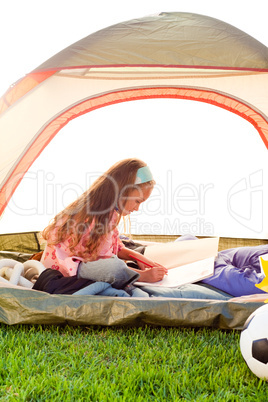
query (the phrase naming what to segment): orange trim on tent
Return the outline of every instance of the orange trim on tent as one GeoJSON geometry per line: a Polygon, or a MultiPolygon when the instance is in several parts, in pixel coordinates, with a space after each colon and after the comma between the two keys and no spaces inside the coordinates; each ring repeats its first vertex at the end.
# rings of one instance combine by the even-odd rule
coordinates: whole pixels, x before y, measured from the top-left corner
{"type": "Polygon", "coordinates": [[[56,72],[54,69],[50,71],[31,73],[29,74],[16,83],[15,85],[10,87],[6,93],[0,98],[0,114],[6,110],[19,99],[23,97],[27,93],[40,83],[48,78],[56,72]]]}
{"type": "Polygon", "coordinates": [[[237,114],[251,123],[258,131],[268,150],[268,122],[260,113],[241,101],[223,94],[212,91],[190,88],[168,87],[148,87],[111,92],[87,99],[82,102],[71,107],[66,111],[54,118],[39,134],[35,140],[21,157],[16,166],[10,174],[2,188],[0,195],[0,215],[2,214],[9,201],[23,177],[33,163],[58,132],[70,121],[75,118],[96,109],[110,105],[126,101],[159,98],[173,98],[200,101],[215,105],[237,114]]]}
{"type": "Polygon", "coordinates": [[[44,72],[53,70],[54,72],[58,71],[78,69],[86,69],[119,68],[123,68],[127,67],[140,68],[140,67],[145,68],[164,68],[171,69],[169,68],[180,69],[202,69],[207,70],[214,69],[212,70],[233,71],[241,71],[264,72],[268,72],[268,68],[241,67],[214,65],[195,65],[191,64],[187,65],[181,64],[147,64],[141,63],[143,64],[86,64],[72,65],[68,66],[64,65],[58,66],[56,70],[55,67],[50,68],[48,67],[43,68],[45,69],[39,68],[33,71],[44,72]]]}

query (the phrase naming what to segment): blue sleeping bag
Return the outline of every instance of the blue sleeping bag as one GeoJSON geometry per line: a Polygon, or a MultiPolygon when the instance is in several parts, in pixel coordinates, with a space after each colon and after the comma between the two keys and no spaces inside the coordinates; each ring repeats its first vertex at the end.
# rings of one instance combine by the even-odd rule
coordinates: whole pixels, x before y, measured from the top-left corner
{"type": "Polygon", "coordinates": [[[268,253],[268,245],[259,245],[261,246],[247,247],[243,247],[224,250],[219,252],[215,262],[215,270],[213,276],[202,281],[202,283],[208,284],[232,295],[236,297],[253,294],[262,293],[266,293],[254,285],[263,281],[264,275],[261,271],[259,259],[260,256],[268,253]]]}

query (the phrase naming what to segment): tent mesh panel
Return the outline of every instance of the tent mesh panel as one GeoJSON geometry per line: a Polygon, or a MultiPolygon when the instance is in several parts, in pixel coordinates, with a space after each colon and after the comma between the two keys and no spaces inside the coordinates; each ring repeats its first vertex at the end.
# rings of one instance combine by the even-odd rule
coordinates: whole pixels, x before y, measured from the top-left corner
{"type": "Polygon", "coordinates": [[[32,254],[40,251],[45,248],[41,241],[39,232],[25,232],[23,233],[1,234],[0,237],[0,250],[5,251],[19,252],[28,253],[32,254]]]}
{"type": "MultiPolygon", "coordinates": [[[[268,244],[268,239],[257,239],[237,238],[221,237],[219,243],[219,251],[231,248],[249,246],[256,246],[264,244],[268,244]]],[[[165,242],[174,241],[177,237],[178,239],[178,235],[133,235],[132,237],[134,241],[140,241],[145,240],[143,241],[160,242],[165,242]]],[[[198,236],[198,238],[203,238],[200,236],[198,236]]]]}
{"type": "MultiPolygon", "coordinates": [[[[44,249],[45,244],[40,238],[40,232],[24,232],[26,233],[2,234],[0,236],[0,251],[7,251],[29,253],[36,253],[44,249]]],[[[221,237],[219,244],[219,251],[224,250],[229,248],[249,246],[255,246],[263,244],[268,244],[268,239],[255,239],[233,238],[221,237]]],[[[134,241],[141,242],[139,241],[158,242],[166,242],[173,241],[179,236],[173,235],[133,235],[132,237],[134,241]]]]}

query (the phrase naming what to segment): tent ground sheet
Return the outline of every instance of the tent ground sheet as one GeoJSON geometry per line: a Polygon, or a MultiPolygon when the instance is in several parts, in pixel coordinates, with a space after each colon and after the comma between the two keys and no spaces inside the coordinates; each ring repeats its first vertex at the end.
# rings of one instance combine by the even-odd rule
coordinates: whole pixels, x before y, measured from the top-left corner
{"type": "MultiPolygon", "coordinates": [[[[157,298],[133,298],[100,296],[56,295],[16,286],[1,284],[0,289],[0,322],[10,325],[21,324],[59,324],[105,326],[140,326],[144,325],[182,327],[210,327],[224,329],[234,329],[241,330],[248,316],[263,304],[263,302],[256,302],[236,300],[232,301],[224,300],[182,299],[155,297],[157,298]]],[[[38,233],[27,233],[26,234],[0,235],[0,248],[5,250],[0,252],[0,258],[13,258],[19,261],[24,261],[29,258],[29,254],[40,251],[43,247],[39,242],[38,233]]],[[[257,244],[264,244],[260,240],[257,244]]]]}

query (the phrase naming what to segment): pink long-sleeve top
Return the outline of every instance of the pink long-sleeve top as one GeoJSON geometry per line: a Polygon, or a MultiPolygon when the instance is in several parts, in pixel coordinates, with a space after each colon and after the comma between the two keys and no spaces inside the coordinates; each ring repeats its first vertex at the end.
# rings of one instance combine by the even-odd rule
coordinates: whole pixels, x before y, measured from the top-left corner
{"type": "MultiPolygon", "coordinates": [[[[85,259],[79,256],[79,257],[75,255],[76,253],[71,252],[69,248],[69,239],[56,245],[46,245],[45,249],[42,256],[41,263],[47,268],[58,270],[65,276],[72,276],[76,275],[78,266],[81,261],[85,261],[85,259]]],[[[115,226],[108,234],[104,235],[99,247],[97,255],[94,260],[101,258],[108,258],[118,253],[124,246],[119,237],[119,231],[115,226]]],[[[86,250],[85,246],[92,228],[91,224],[86,233],[82,237],[80,241],[75,248],[75,252],[81,256],[86,250]]],[[[118,215],[114,212],[111,222],[112,227],[116,223],[118,215]]],[[[86,258],[86,262],[94,259],[86,258]]]]}

